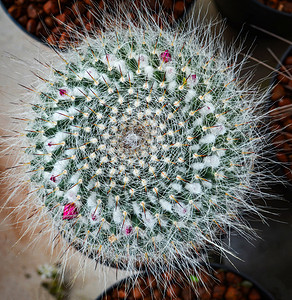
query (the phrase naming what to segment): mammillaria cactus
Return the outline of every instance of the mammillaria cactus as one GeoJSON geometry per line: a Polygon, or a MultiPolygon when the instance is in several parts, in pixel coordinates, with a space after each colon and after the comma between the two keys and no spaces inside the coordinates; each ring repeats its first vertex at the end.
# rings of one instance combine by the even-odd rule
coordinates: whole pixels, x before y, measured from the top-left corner
{"type": "Polygon", "coordinates": [[[17,185],[16,190],[29,186],[30,190],[25,201],[26,205],[32,201],[38,206],[31,218],[35,221],[40,219],[39,214],[49,216],[56,228],[70,244],[99,262],[105,262],[132,270],[137,267],[148,266],[153,269],[178,263],[179,267],[198,266],[210,248],[223,254],[226,250],[220,239],[220,234],[229,234],[231,229],[248,236],[250,229],[242,214],[248,212],[257,212],[250,198],[250,194],[256,194],[259,176],[255,160],[262,150],[261,141],[257,126],[260,119],[258,115],[262,97],[237,79],[242,65],[236,63],[237,54],[233,49],[226,50],[221,46],[221,42],[211,36],[209,27],[198,26],[190,30],[181,31],[146,21],[141,16],[141,25],[137,28],[130,22],[125,26],[117,26],[101,33],[84,37],[84,41],[63,53],[57,53],[60,63],[53,65],[42,63],[45,68],[45,75],[37,74],[39,81],[33,86],[28,88],[32,110],[21,118],[27,125],[23,140],[26,160],[22,156],[18,166],[26,168],[21,185],[17,185]]]}

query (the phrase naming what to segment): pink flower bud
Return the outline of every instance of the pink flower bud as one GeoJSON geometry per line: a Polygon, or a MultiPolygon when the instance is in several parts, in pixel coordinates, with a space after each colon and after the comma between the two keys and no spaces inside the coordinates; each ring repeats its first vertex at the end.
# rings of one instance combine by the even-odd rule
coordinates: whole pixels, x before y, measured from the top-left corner
{"type": "Polygon", "coordinates": [[[196,82],[196,74],[194,74],[190,76],[190,79],[194,82],[196,82]]]}
{"type": "Polygon", "coordinates": [[[133,229],[131,225],[127,225],[124,227],[124,231],[126,235],[130,235],[133,229]]]}
{"type": "Polygon", "coordinates": [[[165,50],[162,54],[161,52],[161,57],[164,63],[165,61],[166,63],[170,61],[171,61],[171,55],[167,49],[166,52],[165,50]]]}
{"type": "Polygon", "coordinates": [[[91,219],[94,221],[98,221],[98,215],[94,213],[91,214],[91,219]]]}
{"type": "Polygon", "coordinates": [[[197,78],[196,74],[193,74],[189,76],[188,81],[189,85],[194,86],[197,82],[197,78]]]}
{"type": "Polygon", "coordinates": [[[55,183],[56,183],[57,179],[57,177],[53,175],[51,175],[50,180],[55,183]]]}
{"type": "Polygon", "coordinates": [[[65,89],[64,89],[59,89],[59,94],[62,96],[68,93],[67,92],[65,89]]]}
{"type": "Polygon", "coordinates": [[[78,214],[78,210],[75,204],[73,203],[69,203],[65,205],[63,212],[63,220],[70,220],[76,218],[78,214]]]}

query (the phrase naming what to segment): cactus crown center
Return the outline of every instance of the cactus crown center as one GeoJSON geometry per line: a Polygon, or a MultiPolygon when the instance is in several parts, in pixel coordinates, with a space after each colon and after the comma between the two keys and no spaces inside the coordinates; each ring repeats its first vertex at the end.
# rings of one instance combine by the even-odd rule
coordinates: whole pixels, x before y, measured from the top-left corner
{"type": "Polygon", "coordinates": [[[129,148],[135,149],[139,146],[139,142],[141,138],[138,134],[137,132],[130,132],[126,134],[124,141],[126,147],[131,147],[129,148]]]}

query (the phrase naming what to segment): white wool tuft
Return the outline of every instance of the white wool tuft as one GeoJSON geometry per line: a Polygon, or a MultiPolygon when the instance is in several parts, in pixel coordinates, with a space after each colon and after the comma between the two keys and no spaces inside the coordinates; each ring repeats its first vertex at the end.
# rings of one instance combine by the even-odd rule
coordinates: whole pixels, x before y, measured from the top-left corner
{"type": "Polygon", "coordinates": [[[188,102],[192,100],[196,95],[196,91],[191,89],[191,90],[188,91],[185,97],[185,101],[188,102]]]}
{"type": "Polygon", "coordinates": [[[157,222],[157,219],[151,215],[152,214],[148,211],[147,210],[145,214],[142,214],[142,218],[144,222],[144,223],[146,226],[147,227],[151,230],[153,230],[154,227],[157,222]]]}
{"type": "Polygon", "coordinates": [[[187,183],[185,186],[185,187],[190,193],[195,194],[200,194],[202,191],[200,183],[187,183]]]}
{"type": "Polygon", "coordinates": [[[202,184],[202,185],[208,189],[212,188],[212,186],[213,186],[211,182],[207,181],[203,181],[202,184]]]}
{"type": "Polygon", "coordinates": [[[75,96],[83,97],[86,92],[82,87],[74,87],[70,95],[71,96],[73,96],[77,97],[75,96]],[[84,94],[81,93],[83,92],[84,94]]]}
{"type": "Polygon", "coordinates": [[[220,160],[218,156],[216,155],[211,155],[213,156],[208,156],[204,158],[204,164],[209,167],[216,168],[220,165],[220,160]]]}
{"type": "Polygon", "coordinates": [[[171,185],[173,189],[180,193],[182,190],[182,186],[180,184],[176,183],[172,183],[171,185]]]}
{"type": "Polygon", "coordinates": [[[217,137],[213,134],[208,134],[204,136],[199,140],[199,143],[204,144],[210,144],[215,142],[216,138],[217,137]]]}
{"type": "Polygon", "coordinates": [[[198,126],[203,124],[203,118],[199,118],[195,119],[195,121],[193,123],[194,126],[198,126]]]}
{"type": "Polygon", "coordinates": [[[144,67],[148,66],[148,56],[144,54],[138,54],[137,56],[136,54],[136,58],[137,62],[140,57],[140,67],[144,67]]]}
{"type": "Polygon", "coordinates": [[[166,76],[166,80],[169,81],[173,80],[176,74],[176,71],[174,67],[172,66],[169,66],[165,67],[166,76]]]}
{"type": "Polygon", "coordinates": [[[89,208],[94,207],[97,205],[97,201],[96,194],[94,191],[87,199],[87,205],[89,208]]]}
{"type": "Polygon", "coordinates": [[[68,108],[68,113],[67,113],[69,116],[73,116],[78,114],[78,110],[77,112],[76,107],[72,106],[68,108]]]}
{"type": "Polygon", "coordinates": [[[190,150],[194,151],[198,151],[200,149],[200,145],[195,144],[191,146],[190,149],[190,150]]]}
{"type": "Polygon", "coordinates": [[[127,73],[127,69],[124,61],[120,60],[116,60],[113,64],[112,62],[112,66],[118,69],[119,71],[121,68],[122,74],[126,74],[127,73]]]}
{"type": "Polygon", "coordinates": [[[65,193],[64,196],[68,201],[68,202],[72,202],[76,200],[77,196],[77,194],[78,186],[76,186],[65,193]]]}
{"type": "Polygon", "coordinates": [[[203,163],[194,163],[193,165],[192,163],[192,168],[195,170],[201,170],[205,168],[207,166],[203,163]]]}
{"type": "Polygon", "coordinates": [[[204,98],[205,100],[210,102],[211,100],[212,102],[213,96],[211,94],[207,94],[204,98]]]}
{"type": "Polygon", "coordinates": [[[146,66],[144,70],[147,77],[150,79],[153,77],[153,73],[154,71],[153,67],[148,65],[149,66],[146,66]]]}
{"type": "Polygon", "coordinates": [[[108,198],[108,204],[107,205],[111,208],[115,207],[116,203],[114,198],[111,194],[108,198]]]}
{"type": "Polygon", "coordinates": [[[83,72],[82,77],[91,81],[93,81],[92,77],[93,78],[96,80],[99,76],[98,73],[95,68],[90,67],[90,68],[87,69],[83,72]]]}
{"type": "Polygon", "coordinates": [[[168,90],[170,91],[174,91],[175,90],[177,85],[176,81],[171,81],[168,86],[168,90]]]}
{"type": "Polygon", "coordinates": [[[211,127],[211,132],[216,135],[222,135],[226,133],[226,129],[224,125],[220,123],[216,123],[212,129],[211,127]]]}
{"type": "Polygon", "coordinates": [[[121,211],[119,207],[118,207],[114,209],[113,214],[113,221],[117,224],[118,224],[122,223],[123,219],[123,216],[121,211]]]}
{"type": "Polygon", "coordinates": [[[182,217],[184,217],[188,215],[189,213],[189,207],[183,204],[184,203],[177,204],[177,202],[174,206],[174,211],[179,215],[182,217]]]}
{"type": "Polygon", "coordinates": [[[76,184],[78,181],[80,177],[80,172],[78,172],[73,175],[71,177],[69,181],[69,183],[76,184]]]}
{"type": "Polygon", "coordinates": [[[135,202],[132,204],[134,212],[137,216],[140,216],[141,212],[142,214],[141,206],[135,202]]]}
{"type": "Polygon", "coordinates": [[[206,102],[203,108],[199,110],[200,114],[205,115],[209,114],[214,112],[215,109],[213,104],[209,102],[206,102]]]}
{"type": "Polygon", "coordinates": [[[161,199],[160,202],[162,208],[167,211],[172,212],[172,204],[168,201],[161,199]]]}

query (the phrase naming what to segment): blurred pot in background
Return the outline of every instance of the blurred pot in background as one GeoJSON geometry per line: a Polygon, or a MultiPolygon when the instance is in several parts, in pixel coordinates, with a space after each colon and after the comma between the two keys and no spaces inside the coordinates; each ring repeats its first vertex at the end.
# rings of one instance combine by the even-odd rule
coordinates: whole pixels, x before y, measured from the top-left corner
{"type": "Polygon", "coordinates": [[[275,0],[271,1],[259,0],[215,0],[218,9],[224,17],[225,17],[235,26],[240,28],[244,24],[251,25],[255,25],[264,29],[272,32],[286,38],[292,38],[292,2],[288,1],[283,1],[275,0]]]}

